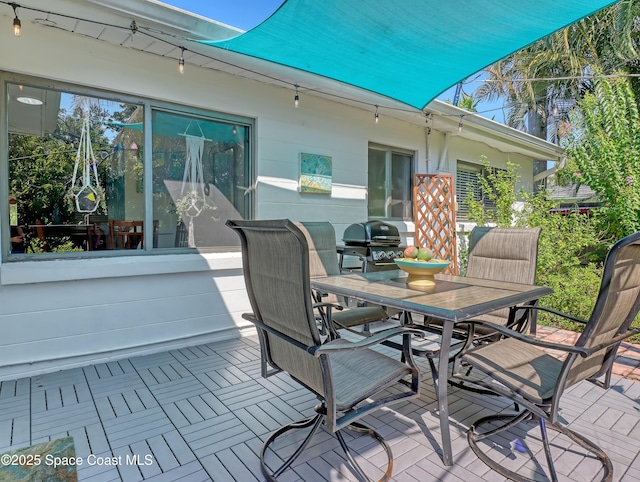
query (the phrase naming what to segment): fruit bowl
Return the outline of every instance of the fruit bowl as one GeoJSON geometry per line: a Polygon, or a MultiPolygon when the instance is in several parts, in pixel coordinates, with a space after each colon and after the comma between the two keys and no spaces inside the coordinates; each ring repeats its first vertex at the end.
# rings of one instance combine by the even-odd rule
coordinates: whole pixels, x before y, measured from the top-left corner
{"type": "Polygon", "coordinates": [[[450,261],[446,260],[439,260],[435,259],[428,261],[421,261],[409,258],[398,258],[393,260],[399,268],[408,273],[407,284],[409,288],[421,290],[431,290],[435,285],[434,275],[443,271],[449,266],[450,261]]]}

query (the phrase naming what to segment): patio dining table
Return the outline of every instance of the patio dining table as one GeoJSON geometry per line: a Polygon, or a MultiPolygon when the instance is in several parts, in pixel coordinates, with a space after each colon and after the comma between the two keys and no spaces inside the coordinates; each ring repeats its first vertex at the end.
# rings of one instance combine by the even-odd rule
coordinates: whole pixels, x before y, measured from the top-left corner
{"type": "MultiPolygon", "coordinates": [[[[383,306],[403,312],[433,317],[443,321],[440,348],[441,353],[449,353],[454,325],[499,309],[508,308],[538,299],[553,292],[546,287],[440,274],[435,276],[435,286],[429,291],[420,291],[408,288],[406,281],[407,274],[399,269],[367,273],[354,273],[332,276],[313,278],[310,283],[314,289],[383,306]]],[[[449,466],[453,464],[447,397],[448,375],[448,356],[440,356],[438,363],[438,383],[436,383],[436,394],[439,410],[443,463],[449,466]]],[[[400,319],[408,319],[405,315],[400,319]]]]}

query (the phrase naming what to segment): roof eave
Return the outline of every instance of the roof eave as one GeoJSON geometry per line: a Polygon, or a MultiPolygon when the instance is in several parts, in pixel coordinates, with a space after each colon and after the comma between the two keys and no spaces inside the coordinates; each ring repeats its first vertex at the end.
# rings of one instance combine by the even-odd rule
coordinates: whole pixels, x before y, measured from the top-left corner
{"type": "Polygon", "coordinates": [[[153,24],[166,30],[183,35],[187,38],[203,40],[212,38],[219,39],[227,38],[241,34],[245,31],[237,28],[155,0],[85,0],[96,6],[122,14],[138,21],[144,20],[147,24],[153,24]]]}
{"type": "Polygon", "coordinates": [[[514,140],[546,159],[553,160],[559,160],[565,157],[565,152],[563,148],[540,138],[513,128],[501,123],[460,108],[439,100],[435,100],[427,105],[426,111],[433,113],[434,117],[439,115],[437,122],[441,123],[444,131],[457,132],[460,120],[463,124],[463,136],[465,131],[481,133],[488,135],[497,140],[514,140]]]}

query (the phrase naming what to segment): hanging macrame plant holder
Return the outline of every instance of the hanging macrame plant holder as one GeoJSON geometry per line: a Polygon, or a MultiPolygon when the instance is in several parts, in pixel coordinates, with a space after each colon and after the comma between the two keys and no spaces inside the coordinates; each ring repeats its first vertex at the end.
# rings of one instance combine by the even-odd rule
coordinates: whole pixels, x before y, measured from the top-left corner
{"type": "Polygon", "coordinates": [[[196,136],[187,134],[189,128],[184,132],[186,149],[186,154],[185,165],[181,190],[182,201],[181,205],[182,209],[182,214],[189,218],[187,243],[188,247],[196,247],[194,233],[194,218],[200,215],[205,208],[206,198],[204,186],[203,165],[202,156],[206,139],[200,125],[198,124],[201,136],[196,136]]]}
{"type": "Polygon", "coordinates": [[[93,152],[90,135],[90,130],[89,111],[86,109],[83,116],[83,122],[80,141],[76,155],[71,189],[77,212],[86,213],[94,213],[98,208],[100,201],[99,187],[97,169],[97,163],[93,152]],[[82,164],[82,171],[80,179],[78,175],[80,164],[82,164]]]}

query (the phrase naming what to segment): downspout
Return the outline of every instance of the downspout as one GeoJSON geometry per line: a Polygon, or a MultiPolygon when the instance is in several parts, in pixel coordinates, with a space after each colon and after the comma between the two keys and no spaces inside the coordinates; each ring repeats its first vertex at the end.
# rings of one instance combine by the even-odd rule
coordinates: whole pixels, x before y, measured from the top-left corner
{"type": "Polygon", "coordinates": [[[443,147],[441,153],[440,152],[440,157],[438,162],[437,171],[440,172],[444,170],[444,166],[447,160],[448,150],[450,138],[450,133],[445,131],[443,147]]]}
{"type": "Polygon", "coordinates": [[[425,173],[430,173],[429,167],[430,159],[430,143],[431,127],[427,126],[425,129],[425,173]]]}

